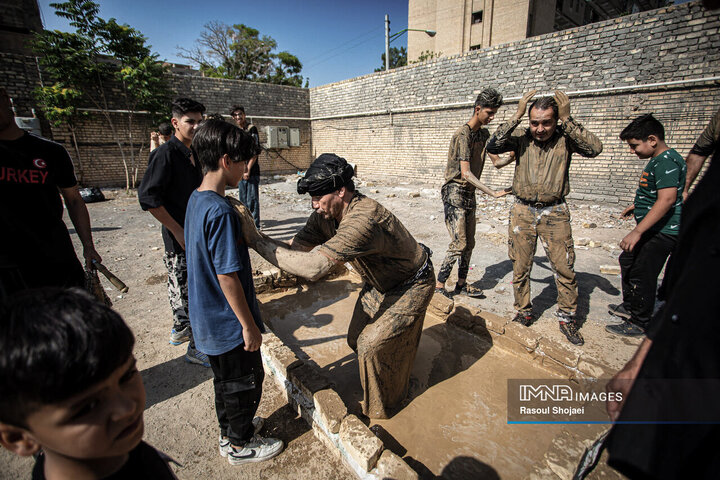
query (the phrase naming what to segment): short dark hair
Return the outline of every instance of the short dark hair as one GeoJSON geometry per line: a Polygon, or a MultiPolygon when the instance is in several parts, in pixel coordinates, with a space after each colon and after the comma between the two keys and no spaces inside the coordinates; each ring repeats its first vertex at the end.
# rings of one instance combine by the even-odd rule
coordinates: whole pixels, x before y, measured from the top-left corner
{"type": "Polygon", "coordinates": [[[172,106],[172,114],[174,118],[179,118],[186,114],[190,112],[197,112],[203,114],[206,110],[204,105],[194,100],[187,98],[178,98],[173,101],[172,106]]]}
{"type": "Polygon", "coordinates": [[[495,89],[491,87],[487,87],[477,97],[474,106],[484,108],[498,108],[502,106],[503,102],[503,98],[501,94],[495,89]]]}
{"type": "Polygon", "coordinates": [[[620,134],[620,139],[624,141],[634,138],[645,142],[651,134],[659,139],[664,141],[665,137],[665,132],[662,123],[659,121],[650,113],[635,118],[620,134]]]}
{"type": "Polygon", "coordinates": [[[536,99],[531,105],[528,111],[528,116],[534,108],[540,110],[545,110],[551,108],[553,111],[555,120],[559,118],[557,101],[551,96],[544,96],[536,99]]]}
{"type": "Polygon", "coordinates": [[[173,128],[170,123],[164,122],[158,126],[158,131],[160,134],[165,136],[172,135],[173,131],[173,128]]]}
{"type": "Polygon", "coordinates": [[[259,153],[259,148],[250,134],[230,123],[223,120],[210,119],[203,122],[194,134],[191,146],[194,156],[199,162],[202,168],[203,174],[217,170],[219,166],[219,159],[227,153],[233,162],[247,161],[259,153]]]}
{"type": "Polygon", "coordinates": [[[236,104],[235,106],[234,104],[229,113],[230,113],[231,117],[236,111],[241,111],[245,114],[245,110],[243,106],[239,105],[236,104]]]}
{"type": "Polygon", "coordinates": [[[222,114],[218,113],[211,113],[207,115],[206,116],[205,120],[211,120],[209,119],[225,121],[225,119],[222,114]]]}
{"type": "Polygon", "coordinates": [[[0,421],[27,429],[26,421],[28,416],[42,406],[63,401],[106,379],[131,357],[135,337],[119,314],[98,301],[84,290],[74,289],[47,288],[24,291],[6,301],[0,308],[0,404],[0,421]]]}

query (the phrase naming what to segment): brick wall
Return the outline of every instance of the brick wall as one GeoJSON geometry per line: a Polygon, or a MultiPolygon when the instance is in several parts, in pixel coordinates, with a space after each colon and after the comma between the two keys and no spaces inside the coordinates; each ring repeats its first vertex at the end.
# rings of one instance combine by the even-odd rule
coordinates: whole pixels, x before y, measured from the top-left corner
{"type": "MultiPolygon", "coordinates": [[[[208,113],[219,113],[227,115],[232,105],[237,103],[243,105],[250,120],[258,127],[261,143],[267,141],[263,126],[274,125],[300,129],[301,146],[282,149],[264,149],[259,158],[262,174],[289,173],[308,168],[310,161],[311,132],[309,119],[309,93],[307,89],[287,86],[263,84],[251,82],[180,75],[169,75],[170,97],[185,96],[196,99],[205,105],[208,113]],[[276,117],[290,117],[304,120],[288,120],[276,117]]],[[[65,146],[74,160],[78,177],[83,185],[104,186],[125,186],[125,172],[122,157],[105,120],[100,114],[92,113],[81,119],[76,135],[80,150],[79,157],[72,147],[70,130],[65,126],[51,128],[43,121],[44,134],[65,146]]],[[[33,90],[40,85],[40,74],[34,57],[8,53],[0,53],[0,76],[14,102],[18,116],[32,116],[32,107],[40,117],[42,113],[33,98],[33,90]]],[[[139,182],[147,165],[149,150],[149,133],[157,127],[148,115],[140,113],[134,116],[133,135],[136,143],[134,152],[137,157],[134,164],[139,167],[139,182]]],[[[111,108],[122,109],[123,105],[117,101],[120,89],[109,85],[107,92],[111,108]]],[[[116,128],[127,132],[126,117],[120,114],[112,114],[111,119],[116,128]]],[[[129,165],[134,165],[127,148],[126,160],[129,165]]]]}
{"type": "MultiPolygon", "coordinates": [[[[507,97],[517,97],[531,88],[547,93],[557,88],[573,92],[720,76],[720,15],[702,10],[699,1],[625,17],[562,32],[558,32],[469,53],[310,89],[312,125],[313,156],[327,151],[341,154],[358,165],[359,174],[366,178],[375,174],[410,176],[441,185],[448,144],[453,131],[470,118],[472,106],[429,109],[404,113],[376,114],[390,110],[453,103],[472,102],[484,86],[495,86],[507,97]],[[322,119],[322,117],[359,113],[349,118],[322,119]]],[[[571,95],[572,115],[602,139],[604,152],[595,159],[574,158],[570,171],[571,197],[597,201],[626,202],[632,199],[644,162],[631,155],[617,137],[619,133],[635,116],[652,111],[666,127],[668,144],[685,155],[720,104],[718,82],[706,81],[672,87],[642,88],[620,91],[571,95]]],[[[496,188],[509,185],[512,177],[512,166],[496,172],[490,165],[481,179],[496,188]]],[[[492,131],[516,110],[517,101],[508,101],[489,127],[492,131]]]]}

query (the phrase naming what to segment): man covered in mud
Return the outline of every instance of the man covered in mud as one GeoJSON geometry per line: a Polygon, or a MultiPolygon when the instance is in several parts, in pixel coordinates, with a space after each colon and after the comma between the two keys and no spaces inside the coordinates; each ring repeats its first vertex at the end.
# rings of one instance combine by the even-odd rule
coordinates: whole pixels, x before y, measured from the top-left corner
{"type": "Polygon", "coordinates": [[[347,340],[349,345],[357,354],[364,398],[361,404],[363,413],[372,418],[387,418],[393,415],[407,395],[410,374],[418,347],[426,310],[432,296],[435,278],[429,250],[417,242],[397,218],[383,206],[355,190],[352,166],[335,154],[322,154],[312,164],[298,184],[298,194],[311,194],[313,212],[305,225],[293,239],[290,246],[258,232],[249,213],[241,206],[237,207],[242,217],[243,235],[247,244],[267,260],[285,271],[314,281],[327,274],[335,264],[349,262],[365,281],[350,323],[347,340]]]}
{"type": "MultiPolygon", "coordinates": [[[[486,158],[485,145],[490,135],[488,129],[483,127],[491,122],[502,103],[502,95],[493,88],[486,88],[477,97],[471,119],[456,131],[451,139],[445,173],[445,183],[441,189],[446,225],[451,238],[445,258],[438,273],[435,291],[450,298],[451,294],[445,290],[445,284],[451,273],[454,264],[458,261],[458,279],[453,294],[463,294],[477,298],[482,297],[482,291],[466,284],[471,256],[475,243],[476,213],[476,188],[489,195],[498,198],[510,192],[503,190],[496,193],[479,181],[486,158]]],[[[493,157],[493,163],[501,160],[497,157],[493,157]]]]}
{"type": "Polygon", "coordinates": [[[527,326],[534,322],[530,292],[530,273],[539,235],[553,271],[558,294],[558,308],[556,313],[561,331],[572,344],[583,345],[585,341],[577,328],[575,318],[578,294],[574,268],[575,255],[568,207],[564,199],[569,192],[569,170],[572,154],[577,153],[584,157],[595,157],[602,152],[602,144],[598,138],[570,116],[570,100],[564,92],[556,91],[554,97],[541,97],[532,103],[529,113],[529,129],[514,133],[524,115],[528,103],[535,94],[534,90],[524,94],[518,103],[517,112],[492,135],[487,146],[487,151],[493,154],[515,152],[516,162],[512,191],[516,199],[510,214],[509,231],[509,256],[513,264],[514,306],[517,312],[513,320],[527,326]]]}

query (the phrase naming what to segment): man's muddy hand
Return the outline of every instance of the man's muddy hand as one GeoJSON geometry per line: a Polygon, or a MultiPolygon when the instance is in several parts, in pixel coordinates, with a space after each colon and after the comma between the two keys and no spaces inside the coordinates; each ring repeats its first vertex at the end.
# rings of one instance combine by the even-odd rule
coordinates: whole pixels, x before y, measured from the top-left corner
{"type": "Polygon", "coordinates": [[[570,116],[570,101],[568,96],[563,92],[557,89],[555,92],[554,98],[558,106],[558,116],[561,121],[567,121],[570,116]]]}
{"type": "Polygon", "coordinates": [[[532,90],[525,93],[522,97],[518,102],[517,112],[515,113],[514,118],[517,120],[521,119],[525,113],[527,108],[527,105],[532,98],[537,92],[537,90],[532,90]]]}
{"type": "Polygon", "coordinates": [[[253,248],[261,237],[261,236],[256,227],[250,211],[245,205],[235,198],[228,195],[226,197],[234,207],[240,218],[243,238],[247,245],[253,248]]]}

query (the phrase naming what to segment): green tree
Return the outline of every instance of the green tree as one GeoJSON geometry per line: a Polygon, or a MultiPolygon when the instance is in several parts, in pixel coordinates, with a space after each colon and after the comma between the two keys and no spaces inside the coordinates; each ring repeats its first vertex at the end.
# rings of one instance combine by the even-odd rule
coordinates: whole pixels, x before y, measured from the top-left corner
{"type": "MultiPolygon", "coordinates": [[[[390,47],[389,52],[390,56],[389,67],[391,69],[408,65],[407,64],[407,53],[405,47],[390,47]]],[[[373,70],[376,72],[385,71],[385,53],[382,53],[381,56],[382,66],[373,70]]]]}
{"type": "Polygon", "coordinates": [[[178,54],[198,67],[205,76],[298,86],[302,86],[303,77],[301,76],[302,64],[297,57],[286,51],[273,53],[278,43],[272,38],[266,35],[261,36],[258,30],[242,24],[229,25],[216,21],[207,24],[193,48],[189,49],[178,47],[178,54]]]}
{"type": "Polygon", "coordinates": [[[120,24],[113,18],[106,20],[99,17],[99,5],[89,0],[70,0],[63,3],[51,3],[57,16],[68,19],[75,32],[43,31],[35,36],[34,47],[40,56],[40,62],[58,87],[64,86],[80,93],[83,99],[100,112],[108,127],[108,135],[112,137],[118,148],[125,171],[127,189],[133,188],[137,181],[139,166],[139,153],[135,150],[144,148],[144,140],[137,144],[133,134],[137,111],[144,111],[157,114],[166,109],[168,87],[164,76],[165,70],[146,44],[146,38],[138,31],[127,25],[120,24]],[[107,91],[114,86],[120,90],[119,103],[111,104],[107,91]],[[117,114],[124,125],[122,129],[116,124],[117,114]]]}
{"type": "Polygon", "coordinates": [[[78,179],[82,185],[84,176],[84,169],[76,134],[80,117],[87,115],[87,112],[77,110],[82,101],[82,93],[75,89],[66,87],[60,82],[50,85],[44,85],[36,89],[34,93],[35,97],[44,113],[47,120],[54,126],[67,125],[70,132],[74,151],[76,156],[78,179]]]}

